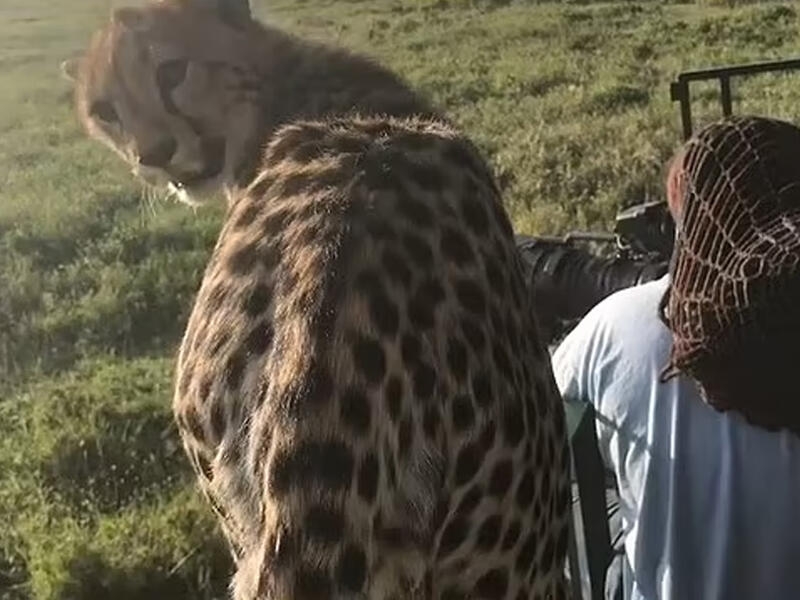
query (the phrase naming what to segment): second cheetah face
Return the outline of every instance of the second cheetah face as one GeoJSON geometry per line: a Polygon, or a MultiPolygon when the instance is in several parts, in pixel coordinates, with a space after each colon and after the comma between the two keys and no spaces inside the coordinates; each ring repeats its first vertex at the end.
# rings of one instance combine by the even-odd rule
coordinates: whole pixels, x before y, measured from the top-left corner
{"type": "Polygon", "coordinates": [[[115,11],[108,25],[95,36],[87,53],[81,60],[65,63],[63,70],[76,82],[76,100],[79,117],[89,134],[111,148],[130,165],[135,175],[154,185],[167,185],[183,202],[196,203],[217,192],[228,190],[235,186],[239,169],[248,162],[259,141],[253,139],[259,130],[259,112],[253,95],[258,93],[256,69],[248,52],[248,29],[253,26],[247,0],[169,0],[138,8],[126,8],[115,11]]]}

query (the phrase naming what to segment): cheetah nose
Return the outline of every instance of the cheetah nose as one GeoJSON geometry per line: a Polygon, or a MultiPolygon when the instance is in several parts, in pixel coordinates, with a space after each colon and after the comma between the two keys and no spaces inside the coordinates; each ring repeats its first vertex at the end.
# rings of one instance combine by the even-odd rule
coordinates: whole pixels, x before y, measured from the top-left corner
{"type": "Polygon", "coordinates": [[[177,142],[171,137],[160,142],[154,146],[141,153],[139,159],[139,163],[144,166],[159,168],[164,168],[169,164],[177,149],[177,142]]]}

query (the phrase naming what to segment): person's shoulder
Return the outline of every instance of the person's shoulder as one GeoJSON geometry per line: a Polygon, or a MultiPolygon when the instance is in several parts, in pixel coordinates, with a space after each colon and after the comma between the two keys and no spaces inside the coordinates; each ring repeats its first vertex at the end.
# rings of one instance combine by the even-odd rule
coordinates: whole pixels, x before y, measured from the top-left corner
{"type": "Polygon", "coordinates": [[[605,387],[598,382],[616,377],[623,365],[637,365],[642,366],[651,362],[642,360],[645,356],[667,355],[669,343],[669,332],[657,315],[659,303],[668,285],[668,280],[661,279],[616,292],[603,300],[590,310],[555,349],[552,363],[557,382],[562,393],[591,401],[599,399],[598,390],[605,387]]]}
{"type": "Polygon", "coordinates": [[[658,332],[663,326],[658,316],[659,303],[669,284],[667,277],[618,291],[608,296],[591,309],[571,333],[573,339],[580,338],[584,340],[601,338],[609,342],[615,339],[624,339],[641,336],[652,330],[658,332]]]}
{"type": "Polygon", "coordinates": [[[595,306],[590,312],[595,312],[603,314],[616,313],[629,314],[638,309],[643,309],[649,312],[653,309],[657,310],[659,303],[669,284],[668,275],[661,278],[617,291],[608,296],[595,306]]]}

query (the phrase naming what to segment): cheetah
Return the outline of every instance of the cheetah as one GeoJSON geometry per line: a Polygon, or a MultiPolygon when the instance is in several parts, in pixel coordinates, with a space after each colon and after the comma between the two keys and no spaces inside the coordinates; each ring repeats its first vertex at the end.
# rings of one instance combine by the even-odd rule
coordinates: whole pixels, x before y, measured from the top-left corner
{"type": "Polygon", "coordinates": [[[168,186],[181,201],[201,204],[216,194],[227,197],[227,215],[201,283],[177,358],[173,407],[180,434],[202,491],[217,516],[236,565],[230,588],[234,599],[492,599],[567,598],[564,570],[569,512],[568,448],[563,409],[536,321],[526,307],[522,269],[499,189],[486,162],[470,141],[396,75],[365,56],[299,38],[255,20],[246,0],[163,0],[139,8],[118,8],[82,57],[63,66],[75,83],[77,115],[90,136],[111,148],[147,183],[168,186]]]}

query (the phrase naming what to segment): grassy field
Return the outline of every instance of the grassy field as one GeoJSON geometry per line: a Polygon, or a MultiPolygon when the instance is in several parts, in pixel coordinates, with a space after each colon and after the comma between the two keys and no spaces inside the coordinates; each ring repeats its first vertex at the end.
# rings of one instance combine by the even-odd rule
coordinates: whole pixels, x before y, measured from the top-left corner
{"type": "MultiPolygon", "coordinates": [[[[0,7],[0,599],[202,599],[223,597],[229,559],[206,507],[197,496],[169,414],[172,358],[206,259],[220,226],[221,206],[193,211],[164,202],[148,202],[121,162],[85,139],[73,117],[68,85],[59,79],[58,62],[82,49],[90,32],[105,20],[112,2],[97,0],[2,0],[0,7]]],[[[609,226],[618,207],[661,195],[662,166],[680,140],[677,110],[668,97],[668,82],[681,69],[798,55],[800,19],[792,6],[769,3],[736,8],[635,2],[591,4],[426,0],[253,0],[258,14],[300,33],[367,51],[397,69],[448,111],[488,154],[506,191],[507,204],[518,230],[535,234],[609,226]]],[[[797,119],[800,114],[800,77],[775,76],[735,85],[735,109],[797,119]]],[[[714,87],[699,88],[696,115],[704,121],[718,114],[714,87]]]]}

